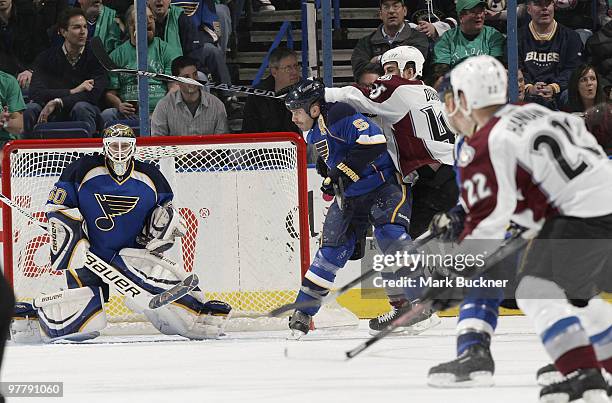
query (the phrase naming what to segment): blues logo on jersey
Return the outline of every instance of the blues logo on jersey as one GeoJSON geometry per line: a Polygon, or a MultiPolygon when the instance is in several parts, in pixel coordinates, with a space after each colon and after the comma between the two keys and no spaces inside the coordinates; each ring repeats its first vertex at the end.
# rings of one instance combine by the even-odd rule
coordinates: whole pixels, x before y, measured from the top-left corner
{"type": "MultiPolygon", "coordinates": [[[[342,168],[342,163],[351,149],[357,145],[372,145],[386,142],[382,129],[365,116],[359,113],[352,107],[344,103],[328,103],[327,124],[321,115],[312,129],[308,132],[308,143],[314,144],[317,150],[328,166],[342,168]]],[[[356,196],[368,193],[380,186],[395,173],[395,168],[388,152],[385,152],[361,172],[356,173],[360,179],[345,190],[345,195],[349,197],[356,196]]],[[[345,172],[350,177],[351,173],[345,172]]]]}
{"type": "Polygon", "coordinates": [[[120,181],[113,177],[106,166],[103,155],[83,157],[66,167],[50,195],[48,204],[64,206],[68,208],[78,207],[87,225],[87,230],[92,252],[109,262],[119,250],[126,247],[136,247],[136,236],[140,234],[145,221],[156,206],[172,200],[173,196],[170,186],[159,170],[154,165],[135,161],[127,177],[120,181]]]}

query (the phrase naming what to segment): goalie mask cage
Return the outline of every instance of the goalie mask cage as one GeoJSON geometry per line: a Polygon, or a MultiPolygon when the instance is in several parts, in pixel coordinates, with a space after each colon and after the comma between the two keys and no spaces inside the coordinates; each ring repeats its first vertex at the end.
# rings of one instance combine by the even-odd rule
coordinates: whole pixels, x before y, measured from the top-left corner
{"type": "MultiPolygon", "coordinates": [[[[293,301],[310,262],[306,174],[306,143],[297,133],[267,133],[263,134],[235,134],[202,136],[137,138],[136,159],[157,164],[174,190],[174,204],[187,223],[187,233],[166,255],[176,260],[188,272],[196,272],[200,278],[200,285],[208,299],[218,299],[230,303],[238,317],[248,318],[293,301]]],[[[4,150],[2,184],[5,195],[40,219],[45,221],[44,208],[51,189],[65,167],[81,155],[101,152],[102,139],[70,139],[66,140],[12,141],[4,150]]],[[[40,293],[52,292],[66,287],[64,274],[50,270],[48,235],[18,212],[3,205],[4,261],[5,275],[14,288],[18,301],[30,301],[40,293]]],[[[125,325],[144,322],[144,317],[129,310],[125,305],[122,297],[112,291],[105,309],[110,323],[125,325]]],[[[270,328],[271,324],[253,325],[253,321],[247,321],[236,330],[270,328]]]]}

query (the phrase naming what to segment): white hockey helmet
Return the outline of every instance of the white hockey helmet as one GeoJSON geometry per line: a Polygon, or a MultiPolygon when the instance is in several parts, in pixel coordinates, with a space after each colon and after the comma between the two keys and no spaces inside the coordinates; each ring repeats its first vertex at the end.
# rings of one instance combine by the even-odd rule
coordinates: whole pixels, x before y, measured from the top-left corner
{"type": "Polygon", "coordinates": [[[415,65],[415,76],[423,76],[423,68],[425,61],[423,54],[416,48],[412,46],[398,46],[387,51],[383,54],[380,61],[382,66],[389,62],[396,62],[400,71],[400,74],[402,74],[408,62],[413,62],[415,65]]]}
{"type": "Polygon", "coordinates": [[[103,152],[106,158],[108,166],[117,176],[121,176],[125,175],[129,168],[136,150],[136,139],[135,134],[131,127],[123,124],[115,124],[105,129],[103,135],[103,152]]]}
{"type": "Polygon", "coordinates": [[[465,115],[469,115],[473,109],[478,109],[494,105],[501,105],[507,103],[507,96],[508,78],[507,73],[503,65],[496,58],[486,55],[470,57],[455,67],[450,73],[450,82],[452,89],[455,102],[459,109],[460,103],[459,92],[463,92],[467,105],[467,109],[463,111],[465,115]]]}

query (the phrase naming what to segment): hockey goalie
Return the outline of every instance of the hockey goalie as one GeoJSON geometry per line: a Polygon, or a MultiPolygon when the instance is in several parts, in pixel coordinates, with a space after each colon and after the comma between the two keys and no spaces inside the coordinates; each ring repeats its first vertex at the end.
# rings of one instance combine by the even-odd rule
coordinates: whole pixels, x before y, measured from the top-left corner
{"type": "MultiPolygon", "coordinates": [[[[109,297],[108,279],[86,267],[86,257],[92,254],[109,263],[147,295],[155,296],[176,285],[185,277],[185,273],[162,255],[185,233],[185,225],[177,210],[172,206],[173,192],[168,182],[156,166],[135,160],[136,139],[131,127],[118,124],[106,128],[103,138],[103,154],[83,156],[66,167],[48,197],[47,205],[52,269],[64,273],[67,287],[55,297],[35,298],[33,304],[18,303],[11,329],[12,339],[17,342],[29,342],[62,340],[81,341],[97,337],[107,325],[104,303],[109,297]]],[[[216,338],[222,331],[224,322],[231,309],[228,304],[218,301],[207,301],[202,291],[196,288],[173,302],[152,310],[126,292],[125,304],[132,310],[143,314],[162,334],[179,335],[192,339],[216,338]]]]}

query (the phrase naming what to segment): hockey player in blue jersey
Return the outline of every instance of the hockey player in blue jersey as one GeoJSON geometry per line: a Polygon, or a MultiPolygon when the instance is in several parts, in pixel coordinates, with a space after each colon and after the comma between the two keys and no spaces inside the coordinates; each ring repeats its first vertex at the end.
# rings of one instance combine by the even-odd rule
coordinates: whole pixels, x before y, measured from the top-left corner
{"type": "MultiPolygon", "coordinates": [[[[292,113],[292,121],[304,132],[308,132],[307,138],[308,144],[314,144],[318,151],[317,171],[324,179],[322,192],[336,197],[328,211],[323,228],[321,246],[303,280],[296,302],[320,300],[329,293],[338,270],[344,266],[349,259],[356,260],[363,258],[366,232],[370,225],[374,225],[374,234],[383,253],[391,254],[409,247],[412,242],[407,232],[411,210],[411,196],[408,186],[399,183],[395,167],[387,150],[386,139],[381,129],[367,117],[357,112],[346,103],[325,103],[324,98],[324,85],[319,81],[306,80],[296,86],[285,98],[286,106],[292,113]]],[[[296,338],[308,333],[312,318],[318,312],[319,306],[295,310],[288,325],[296,338]]]]}
{"type": "MultiPolygon", "coordinates": [[[[173,192],[166,179],[155,165],[135,160],[136,139],[131,127],[117,124],[105,129],[103,141],[103,154],[83,156],[65,168],[49,195],[47,216],[51,226],[51,268],[64,272],[70,297],[51,305],[38,308],[39,323],[44,341],[62,339],[81,340],[96,337],[107,323],[103,302],[108,300],[109,288],[100,278],[84,266],[85,256],[88,250],[116,268],[146,291],[154,295],[177,284],[181,279],[159,254],[172,247],[174,241],[185,233],[185,227],[177,210],[172,206],[173,192]]],[[[136,301],[126,296],[126,306],[139,313],[143,313],[158,330],[165,334],[178,334],[188,338],[199,339],[217,337],[222,318],[231,309],[227,304],[205,300],[202,291],[194,291],[175,302],[154,310],[137,305],[136,301]]]]}

